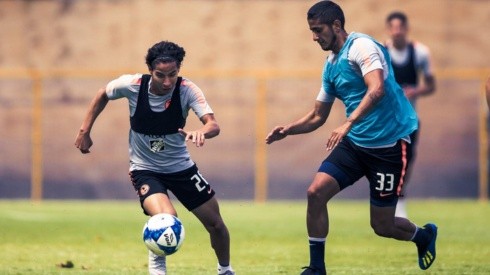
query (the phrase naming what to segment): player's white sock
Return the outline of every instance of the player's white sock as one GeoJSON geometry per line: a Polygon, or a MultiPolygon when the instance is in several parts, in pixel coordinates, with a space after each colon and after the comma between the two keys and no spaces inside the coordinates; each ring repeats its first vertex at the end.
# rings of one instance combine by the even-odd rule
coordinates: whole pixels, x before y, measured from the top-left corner
{"type": "Polygon", "coordinates": [[[411,241],[413,241],[419,229],[419,227],[414,224],[416,229],[415,230],[413,235],[410,240],[411,241]]]}
{"type": "Polygon", "coordinates": [[[166,275],[166,257],[164,256],[159,256],[149,250],[149,257],[148,266],[149,274],[152,275],[166,275]]]}
{"type": "Polygon", "coordinates": [[[228,271],[230,271],[231,274],[235,274],[234,273],[233,269],[230,263],[228,266],[221,266],[218,262],[218,266],[217,268],[218,274],[224,274],[228,271]]]}
{"type": "Polygon", "coordinates": [[[406,218],[408,217],[406,207],[406,200],[403,198],[399,198],[396,207],[395,216],[398,217],[406,218]]]}

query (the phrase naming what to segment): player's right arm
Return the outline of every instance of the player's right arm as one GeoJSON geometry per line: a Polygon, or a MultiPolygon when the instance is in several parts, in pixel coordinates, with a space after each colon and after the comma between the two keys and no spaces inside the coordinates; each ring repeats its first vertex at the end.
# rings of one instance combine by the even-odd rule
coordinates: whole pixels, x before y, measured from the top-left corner
{"type": "Polygon", "coordinates": [[[314,108],[303,117],[296,121],[287,125],[283,126],[277,126],[270,132],[266,138],[266,143],[271,144],[272,142],[280,140],[284,138],[288,135],[292,135],[308,133],[313,131],[317,129],[324,124],[328,117],[332,108],[333,102],[324,102],[317,100],[315,103],[314,108]]]}
{"type": "Polygon", "coordinates": [[[83,154],[89,153],[89,150],[93,143],[90,134],[92,128],[95,121],[99,114],[103,111],[109,100],[106,91],[106,87],[100,89],[92,100],[90,104],[87,112],[76,138],[75,145],[83,154]]]}

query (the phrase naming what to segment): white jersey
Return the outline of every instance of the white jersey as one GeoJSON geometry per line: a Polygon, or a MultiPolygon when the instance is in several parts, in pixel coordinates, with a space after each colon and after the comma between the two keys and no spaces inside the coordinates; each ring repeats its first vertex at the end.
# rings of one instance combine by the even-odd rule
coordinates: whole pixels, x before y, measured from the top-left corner
{"type": "MultiPolygon", "coordinates": [[[[413,44],[415,55],[415,63],[416,71],[423,74],[425,76],[429,76],[433,74],[430,59],[430,52],[427,46],[419,42],[413,42],[413,44]]],[[[386,43],[391,59],[392,63],[399,65],[404,65],[408,63],[410,54],[408,46],[401,50],[397,49],[393,46],[391,40],[386,43]]]]}
{"type": "MultiPolygon", "coordinates": [[[[429,48],[419,42],[412,42],[415,56],[414,61],[415,70],[418,75],[423,75],[425,78],[433,75],[431,63],[429,48]]],[[[392,44],[392,40],[388,40],[386,44],[389,53],[391,58],[392,63],[399,66],[407,66],[410,61],[410,50],[408,44],[404,49],[400,50],[396,49],[392,44]]],[[[416,109],[417,97],[410,99],[410,101],[413,107],[416,109]]]]}
{"type": "MultiPolygon", "coordinates": [[[[185,137],[179,133],[157,136],[142,134],[129,129],[129,145],[130,171],[137,170],[148,170],[161,173],[172,173],[182,171],[194,165],[186,146],[185,137]]],[[[136,109],[142,74],[136,74],[132,75],[124,75],[108,83],[106,87],[106,94],[110,100],[116,100],[124,97],[128,99],[129,105],[130,117],[134,114],[136,109]]],[[[208,104],[201,89],[188,79],[183,78],[180,87],[180,95],[183,119],[187,118],[190,108],[200,118],[206,114],[214,113],[208,104]]],[[[172,96],[172,93],[162,96],[156,95],[148,91],[149,103],[152,111],[156,112],[160,112],[164,111],[172,96]]]]}

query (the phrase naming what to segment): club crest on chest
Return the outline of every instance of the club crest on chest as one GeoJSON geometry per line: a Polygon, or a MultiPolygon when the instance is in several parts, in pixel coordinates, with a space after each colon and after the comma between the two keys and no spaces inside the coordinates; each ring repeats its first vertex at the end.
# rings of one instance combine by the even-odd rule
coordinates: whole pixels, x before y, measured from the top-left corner
{"type": "Polygon", "coordinates": [[[149,142],[150,150],[155,153],[159,152],[164,150],[165,144],[163,139],[162,138],[159,138],[155,139],[150,139],[149,142]]]}

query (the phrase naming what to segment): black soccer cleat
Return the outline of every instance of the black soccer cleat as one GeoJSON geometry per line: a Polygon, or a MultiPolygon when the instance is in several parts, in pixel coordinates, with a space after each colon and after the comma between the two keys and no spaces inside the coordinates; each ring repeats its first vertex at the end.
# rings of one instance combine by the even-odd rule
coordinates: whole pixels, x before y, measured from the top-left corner
{"type": "Polygon", "coordinates": [[[316,267],[306,266],[308,267],[303,267],[304,271],[300,274],[303,275],[327,275],[327,274],[326,270],[322,269],[314,268],[316,267]]]}
{"type": "Polygon", "coordinates": [[[417,245],[418,250],[419,266],[422,270],[425,270],[429,268],[435,260],[436,258],[436,247],[437,231],[438,229],[436,225],[431,223],[429,223],[424,226],[424,230],[426,230],[431,234],[431,238],[429,242],[424,246],[420,245],[422,246],[417,245]]]}

